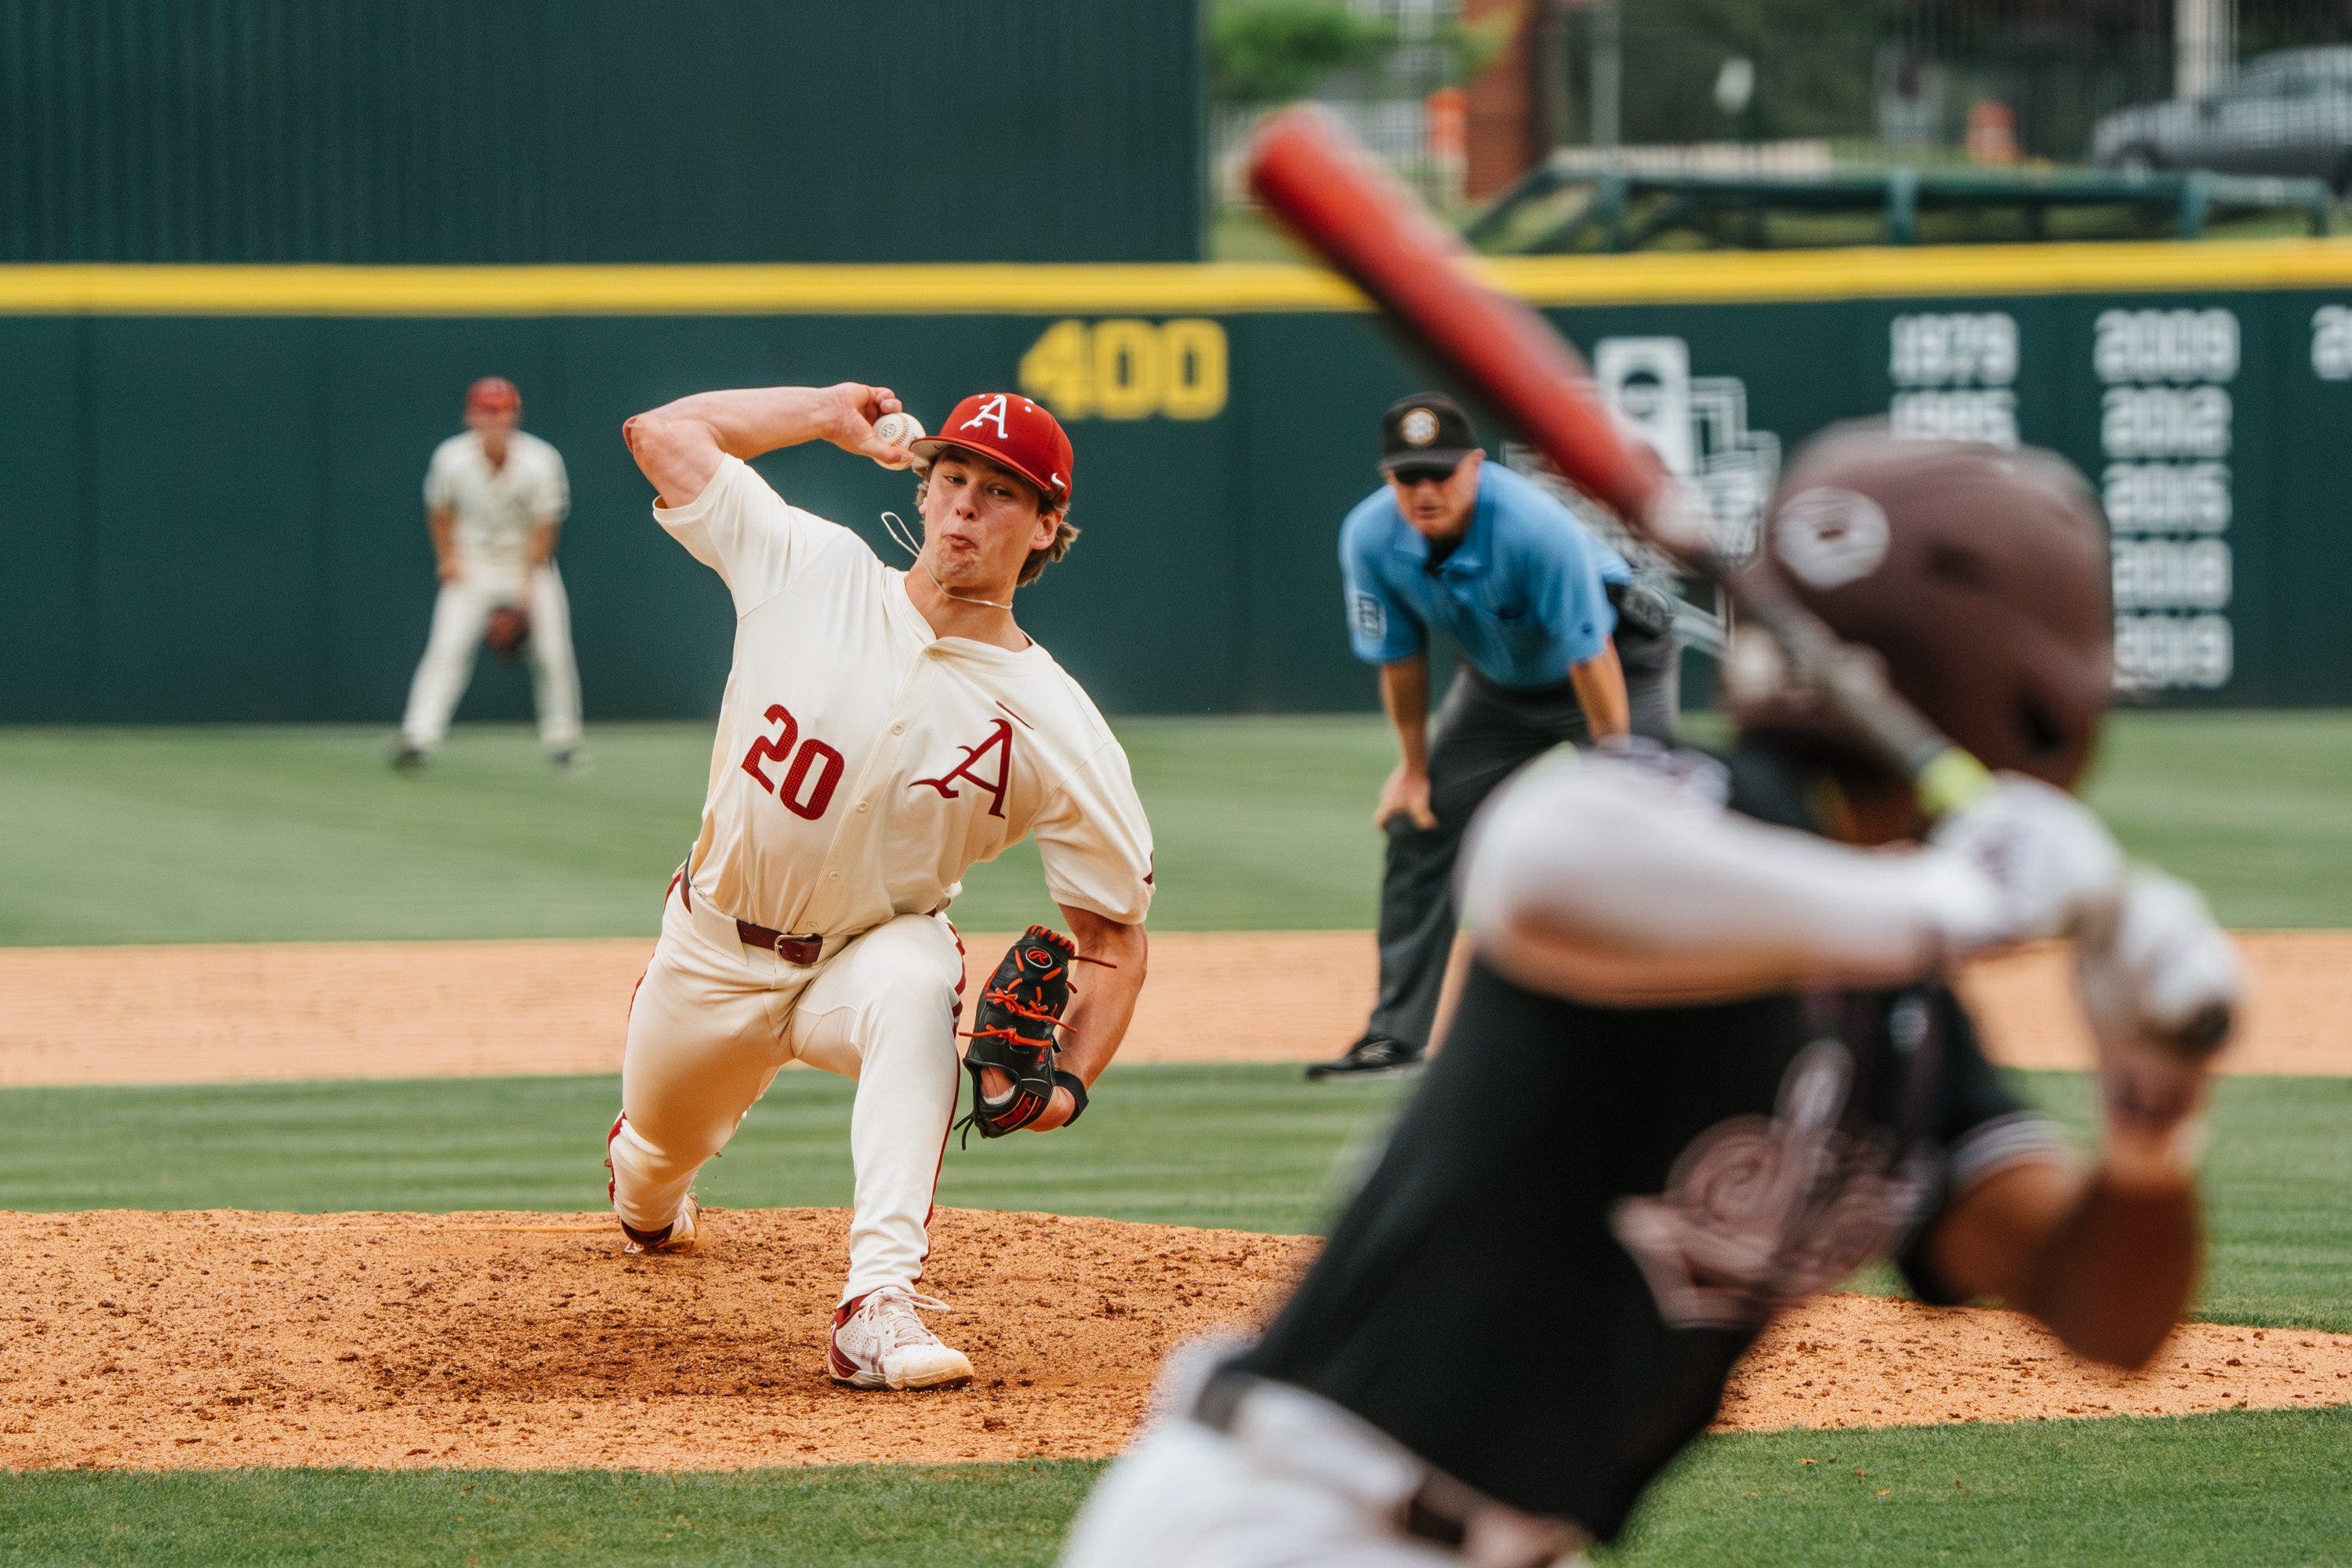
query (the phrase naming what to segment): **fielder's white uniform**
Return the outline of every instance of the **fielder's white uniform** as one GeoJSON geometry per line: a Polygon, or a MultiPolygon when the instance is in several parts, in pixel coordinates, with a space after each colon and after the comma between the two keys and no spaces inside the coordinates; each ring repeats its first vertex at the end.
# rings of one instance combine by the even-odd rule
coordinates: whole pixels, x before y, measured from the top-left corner
{"type": "Polygon", "coordinates": [[[493,468],[477,432],[466,431],[446,440],[435,450],[424,488],[427,509],[451,510],[459,579],[440,586],[426,648],[415,674],[403,726],[403,742],[420,752],[430,752],[442,739],[468,682],[489,617],[502,606],[519,605],[528,609],[531,626],[524,655],[531,673],[541,742],[551,753],[575,748],[581,733],[581,694],[570,635],[568,602],[553,562],[533,568],[529,563],[529,542],[536,527],[562,523],[569,510],[568,480],[562,458],[550,444],[520,429],[511,432],[506,462],[493,468]]]}
{"type": "Polygon", "coordinates": [[[1040,645],[1018,652],[933,633],[894,572],[851,531],[785,503],[752,468],[730,456],[693,503],[653,510],[656,521],[730,586],[739,622],[698,837],[666,906],[662,935],[630,1010],[623,1083],[625,1120],[610,1145],[618,1216],[635,1230],[657,1232],[677,1218],[698,1168],[718,1152],[783,1064],[796,1059],[859,1080],[850,1130],[856,1190],[844,1302],[886,1286],[913,1287],[928,1254],[927,1219],[961,1078],[955,1036],[964,974],[961,944],[943,913],[969,867],[1035,833],[1051,896],[1123,924],[1141,923],[1151,900],[1152,843],[1124,753],[1094,705],[1040,645]],[[737,920],[824,942],[815,963],[799,964],[740,939],[737,920]]]}

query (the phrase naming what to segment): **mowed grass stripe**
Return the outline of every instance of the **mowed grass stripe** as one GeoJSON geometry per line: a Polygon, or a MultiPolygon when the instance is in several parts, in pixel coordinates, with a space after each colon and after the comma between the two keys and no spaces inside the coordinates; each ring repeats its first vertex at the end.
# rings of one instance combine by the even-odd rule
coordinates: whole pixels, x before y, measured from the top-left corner
{"type": "MultiPolygon", "coordinates": [[[[24,1089],[0,1091],[0,1207],[30,1210],[231,1207],[299,1211],[600,1208],[604,1200],[603,1139],[618,1100],[616,1080],[599,1077],[146,1088],[24,1089]]],[[[1310,1085],[1289,1065],[1115,1067],[1079,1128],[1066,1133],[949,1145],[939,1194],[941,1204],[1297,1234],[1321,1229],[1353,1173],[1371,1157],[1402,1085],[1310,1085]]],[[[2352,1079],[2241,1078],[2218,1086],[2209,1175],[2212,1258],[2200,1314],[2222,1321],[2352,1331],[2352,1204],[2345,1201],[2344,1172],[2352,1169],[2352,1079]]],[[[852,1195],[846,1131],[854,1085],[822,1073],[786,1072],[700,1183],[707,1200],[720,1206],[840,1205],[852,1195]]],[[[2093,1116],[2090,1085],[2082,1074],[2033,1073],[2013,1080],[2088,1140],[2093,1116]]]]}
{"type": "Polygon", "coordinates": [[[0,1474],[0,1564],[135,1564],[149,1568],[222,1564],[769,1564],[860,1568],[943,1563],[993,1568],[1047,1563],[1099,1467],[1070,1461],[965,1467],[871,1466],[709,1474],[260,1469],[168,1473],[50,1471],[0,1474]]]}
{"type": "MultiPolygon", "coordinates": [[[[0,741],[0,945],[653,934],[666,880],[691,842],[709,762],[708,724],[591,725],[594,771],[584,779],[554,776],[523,726],[462,726],[432,769],[397,777],[383,765],[388,728],[8,729],[0,741]]],[[[1160,930],[1363,929],[1373,924],[1381,838],[1368,816],[1394,755],[1385,721],[1374,715],[1120,719],[1117,723],[1155,828],[1160,881],[1152,922],[1160,930]]],[[[2127,846],[2208,888],[2224,921],[2237,926],[2352,926],[2352,712],[2131,713],[2117,716],[2091,795],[2127,846]]],[[[968,928],[1002,930],[1055,918],[1033,846],[973,869],[954,912],[968,928]]],[[[1692,731],[1719,736],[1721,724],[1700,717],[1692,731]]]]}
{"type": "Polygon", "coordinates": [[[2315,1411],[2233,1412],[2210,1415],[1744,1435],[1702,1440],[1660,1487],[1620,1550],[1597,1558],[1625,1568],[1735,1563],[1756,1568],[1926,1563],[2026,1568],[2156,1563],[2179,1568],[2343,1563],[2352,1551],[2352,1407],[2315,1411]]]}
{"type": "MultiPolygon", "coordinates": [[[[554,775],[527,728],[463,725],[428,770],[397,776],[384,765],[386,731],[350,727],[0,731],[0,945],[654,934],[662,889],[692,842],[707,779],[712,732],[705,722],[591,726],[593,769],[584,778],[554,775]]],[[[1381,721],[1346,717],[1122,721],[1119,726],[1156,829],[1159,894],[1152,919],[1161,930],[1358,929],[1373,924],[1381,840],[1367,815],[1391,759],[1381,721]]],[[[953,912],[967,928],[1003,930],[1061,919],[1047,897],[1034,844],[974,869],[953,912]]]]}
{"type": "MultiPolygon", "coordinates": [[[[188,1568],[218,1563],[521,1564],[790,1563],[810,1568],[949,1563],[1005,1568],[1047,1564],[1100,1467],[1074,1462],[955,1467],[852,1467],[719,1473],[278,1470],[154,1473],[42,1471],[0,1475],[0,1564],[72,1563],[188,1568]]],[[[2053,1567],[2153,1562],[2187,1568],[2342,1563],[2352,1534],[2352,1410],[2227,1413],[2205,1416],[1728,1436],[1702,1439],[1651,1495],[1622,1545],[1596,1558],[1626,1568],[1733,1562],[1759,1568],[1843,1568],[1856,1562],[2053,1567]]]]}
{"type": "MultiPolygon", "coordinates": [[[[0,1209],[235,1208],[294,1211],[525,1209],[558,1211],[600,1208],[604,1201],[604,1138],[619,1101],[616,1078],[586,1077],[0,1090],[0,1209]]],[[[1342,1152],[1372,1137],[1396,1097],[1399,1085],[1312,1086],[1288,1065],[1114,1068],[1080,1127],[1068,1133],[949,1144],[938,1198],[946,1205],[1032,1210],[1295,1234],[1318,1228],[1330,1206],[1329,1177],[1342,1152]]],[[[852,1197],[847,1133],[853,1083],[821,1072],[785,1072],[698,1184],[716,1206],[841,1205],[852,1197]]]]}

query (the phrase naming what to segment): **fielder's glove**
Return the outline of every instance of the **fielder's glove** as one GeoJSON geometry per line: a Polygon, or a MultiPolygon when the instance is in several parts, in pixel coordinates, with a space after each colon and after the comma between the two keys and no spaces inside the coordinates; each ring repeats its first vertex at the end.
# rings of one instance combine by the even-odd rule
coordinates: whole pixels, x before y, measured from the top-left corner
{"type": "Polygon", "coordinates": [[[966,1142],[975,1126],[985,1139],[1000,1137],[1027,1127],[1046,1110],[1056,1085],[1069,1090],[1076,1106],[1067,1121],[1074,1122],[1087,1107],[1086,1087],[1076,1075],[1058,1069],[1055,1034],[1071,995],[1070,969],[1078,957],[1072,940],[1048,928],[1033,924],[1008,952],[982,990],[964,1063],[973,1080],[973,1110],[961,1124],[966,1142]],[[993,1100],[988,1095],[982,1069],[998,1068],[1013,1080],[1010,1087],[993,1100]]]}
{"type": "Polygon", "coordinates": [[[530,620],[527,610],[519,605],[504,605],[493,612],[487,627],[486,641],[493,655],[502,660],[512,661],[520,657],[530,635],[530,620]]]}

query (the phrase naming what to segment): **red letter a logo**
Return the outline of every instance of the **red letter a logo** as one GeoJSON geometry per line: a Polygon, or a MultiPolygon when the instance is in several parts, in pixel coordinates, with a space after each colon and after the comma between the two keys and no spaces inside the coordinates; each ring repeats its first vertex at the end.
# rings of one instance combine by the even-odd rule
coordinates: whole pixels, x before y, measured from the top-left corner
{"type": "Polygon", "coordinates": [[[1003,798],[1009,786],[1013,739],[1010,721],[1000,719],[994,721],[989,736],[975,746],[961,748],[966,752],[962,760],[940,777],[912,780],[909,788],[924,784],[936,789],[945,799],[961,799],[961,794],[953,785],[957,779],[965,779],[992,796],[989,815],[1003,818],[1003,798]],[[979,770],[982,759],[993,752],[996,755],[994,777],[984,776],[979,770]]]}

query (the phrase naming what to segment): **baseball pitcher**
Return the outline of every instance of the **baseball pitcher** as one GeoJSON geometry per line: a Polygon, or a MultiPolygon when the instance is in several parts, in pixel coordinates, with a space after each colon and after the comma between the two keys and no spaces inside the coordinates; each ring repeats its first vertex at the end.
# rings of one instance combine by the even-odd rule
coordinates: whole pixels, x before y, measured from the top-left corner
{"type": "Polygon", "coordinates": [[[2000,781],[1929,830],[1910,782],[1883,771],[1743,632],[1727,684],[1740,738],[1726,762],[1637,744],[1598,758],[1559,753],[1520,774],[1473,826],[1462,897],[1478,955],[1440,1052],[1374,1173],[1296,1293],[1257,1343],[1171,1373],[1163,1418],[1110,1473],[1076,1527],[1064,1561],[1076,1568],[1470,1563],[1530,1568],[1617,1534],[1646,1487],[1710,1421],[1732,1366],[1777,1312],[1887,1255],[1927,1302],[1997,1298],[2040,1319],[2080,1355],[2129,1369],[2150,1360],[2190,1297],[2200,1253],[2196,1157],[2206,1058],[2239,987],[2235,954],[2191,889],[2126,860],[2071,794],[2092,755],[2112,678],[2104,525],[2080,477],[2049,454],[1895,439],[1867,428],[1826,436],[1793,466],[1750,571],[1775,574],[1843,637],[1877,651],[1896,688],[2000,781]],[[1993,1073],[1946,977],[1957,959],[2053,935],[2077,941],[2080,999],[2100,1044],[2104,1139],[2086,1170],[1993,1073]]]}
{"type": "Polygon", "coordinates": [[[940,436],[900,447],[874,428],[902,405],[887,388],[848,384],[708,392],[631,418],[625,428],[631,453],[660,494],[655,520],[729,586],[738,622],[698,835],[667,898],[662,934],[628,1016],[621,1113],[608,1138],[612,1201],[632,1251],[683,1252],[698,1239],[693,1180],[787,1062],[800,1061],[858,1081],[850,1131],[856,1192],[847,1268],[826,1361],[834,1380],[860,1388],[922,1388],[968,1380],[972,1365],[916,1316],[945,1305],[919,1292],[933,1192],[959,1096],[962,946],[944,914],[968,868],[1033,835],[1071,937],[1036,927],[1008,953],[974,1009],[974,1124],[985,1136],[1069,1125],[1121,1040],[1144,977],[1153,852],[1124,752],[1083,689],[1014,622],[1013,596],[1071,546],[1072,447],[1052,414],[1015,394],[974,395],[958,405],[940,436]],[[855,533],[784,501],[746,459],[821,440],[894,467],[919,465],[922,544],[910,572],[889,570],[855,533]]]}
{"type": "Polygon", "coordinates": [[[433,454],[425,487],[427,523],[440,582],[427,646],[415,674],[394,763],[404,770],[421,766],[443,741],[486,637],[500,658],[524,658],[530,670],[541,742],[554,765],[569,772],[580,762],[581,697],[569,630],[568,601],[553,559],[557,537],[570,503],[563,459],[550,444],[518,428],[522,405],[514,384],[494,375],[474,382],[464,403],[467,431],[444,441],[433,454]]]}

